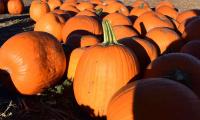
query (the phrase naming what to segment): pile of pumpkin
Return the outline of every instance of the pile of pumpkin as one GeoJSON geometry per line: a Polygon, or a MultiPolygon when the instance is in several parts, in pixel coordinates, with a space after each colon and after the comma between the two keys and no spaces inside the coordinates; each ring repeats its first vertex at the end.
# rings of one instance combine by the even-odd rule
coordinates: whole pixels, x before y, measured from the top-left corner
{"type": "Polygon", "coordinates": [[[179,12],[172,3],[165,1],[160,2],[155,8],[151,8],[146,1],[140,0],[133,2],[131,6],[126,6],[122,3],[115,0],[94,0],[78,2],[75,0],[68,0],[63,3],[59,0],[35,0],[31,3],[30,10],[30,16],[36,23],[33,31],[17,34],[6,41],[0,49],[0,67],[2,71],[6,71],[11,77],[4,77],[4,81],[9,78],[21,94],[32,95],[40,93],[59,82],[64,76],[73,82],[73,88],[76,101],[81,106],[89,108],[93,111],[90,115],[95,119],[106,115],[108,120],[200,120],[200,81],[199,77],[200,73],[200,15],[200,10],[194,9],[179,12]]]}

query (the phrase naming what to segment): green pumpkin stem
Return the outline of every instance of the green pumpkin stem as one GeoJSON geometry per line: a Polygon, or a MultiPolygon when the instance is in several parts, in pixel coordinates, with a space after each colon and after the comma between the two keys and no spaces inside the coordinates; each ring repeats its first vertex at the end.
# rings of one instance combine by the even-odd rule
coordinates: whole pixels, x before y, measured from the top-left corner
{"type": "Polygon", "coordinates": [[[101,16],[103,12],[103,9],[101,8],[95,10],[96,15],[101,16]]]}
{"type": "Polygon", "coordinates": [[[111,24],[109,20],[104,20],[102,23],[103,28],[104,40],[102,44],[105,45],[113,45],[118,44],[119,46],[119,43],[118,43],[115,35],[111,26],[111,24]]]}

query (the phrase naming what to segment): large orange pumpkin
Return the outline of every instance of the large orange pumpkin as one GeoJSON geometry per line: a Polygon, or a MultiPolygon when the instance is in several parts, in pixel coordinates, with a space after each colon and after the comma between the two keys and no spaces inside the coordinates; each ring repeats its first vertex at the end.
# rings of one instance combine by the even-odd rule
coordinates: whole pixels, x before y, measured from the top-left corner
{"type": "Polygon", "coordinates": [[[199,40],[200,38],[200,33],[199,35],[200,27],[200,17],[199,17],[197,18],[196,18],[190,22],[185,26],[185,29],[182,35],[182,39],[183,38],[186,40],[199,40]]]}
{"type": "Polygon", "coordinates": [[[200,60],[200,51],[199,53],[200,49],[200,40],[192,40],[194,41],[190,41],[187,43],[182,47],[180,52],[186,53],[192,55],[200,60]]]}
{"type": "Polygon", "coordinates": [[[148,12],[146,12],[138,17],[134,23],[133,26],[141,35],[145,35],[146,33],[147,32],[153,28],[158,27],[168,27],[174,29],[175,29],[175,27],[171,21],[165,16],[159,13],[156,13],[152,11],[148,12]]]}
{"type": "Polygon", "coordinates": [[[200,117],[199,113],[200,107],[200,103],[199,99],[191,90],[184,86],[178,83],[168,79],[160,78],[152,78],[148,79],[143,79],[139,81],[131,83],[128,84],[116,92],[109,103],[107,113],[107,120],[198,120],[200,117]]]}
{"type": "Polygon", "coordinates": [[[24,8],[24,4],[22,0],[9,0],[7,4],[8,10],[9,13],[12,14],[21,14],[23,12],[24,8]]]}
{"type": "Polygon", "coordinates": [[[110,21],[112,26],[120,25],[124,25],[131,26],[132,24],[132,23],[128,17],[120,13],[111,13],[109,14],[102,19],[105,20],[109,20],[110,21]]]}
{"type": "Polygon", "coordinates": [[[144,76],[145,78],[158,77],[170,78],[171,79],[184,84],[191,88],[199,97],[200,95],[200,86],[199,88],[200,83],[199,79],[200,69],[200,61],[196,58],[191,55],[183,53],[170,53],[159,57],[150,64],[147,69],[144,76]]]}
{"type": "Polygon", "coordinates": [[[102,44],[94,46],[87,48],[85,52],[82,55],[77,66],[74,79],[73,87],[76,100],[80,106],[89,108],[93,111],[93,115],[101,117],[106,115],[106,111],[108,103],[113,94],[120,88],[126,84],[139,73],[139,66],[138,61],[134,53],[124,46],[117,43],[116,39],[112,30],[111,26],[108,21],[103,21],[104,35],[104,41],[102,44]]]}
{"type": "Polygon", "coordinates": [[[35,25],[34,30],[35,31],[41,31],[49,33],[55,37],[61,42],[62,42],[62,29],[65,23],[65,22],[64,18],[57,14],[53,13],[49,13],[45,14],[44,16],[42,16],[40,20],[39,19],[35,25]]]}
{"type": "Polygon", "coordinates": [[[50,8],[51,12],[52,11],[57,8],[61,6],[62,5],[62,1],[60,0],[48,0],[48,4],[50,8]]]}
{"type": "Polygon", "coordinates": [[[161,54],[169,52],[172,52],[176,50],[177,52],[176,47],[176,46],[181,39],[182,39],[179,34],[174,31],[173,29],[161,27],[157,27],[152,29],[148,32],[147,32],[146,36],[154,41],[158,46],[160,50],[160,52],[161,54]]]}
{"type": "Polygon", "coordinates": [[[78,34],[77,35],[89,34],[100,35],[102,34],[102,27],[97,20],[91,17],[87,16],[76,16],[71,18],[65,23],[65,24],[63,28],[62,33],[63,42],[66,43],[67,43],[70,36],[78,34]]]}
{"type": "Polygon", "coordinates": [[[58,82],[64,74],[66,67],[66,60],[65,55],[63,49],[61,45],[54,37],[47,33],[41,32],[25,32],[16,35],[12,37],[5,42],[1,48],[0,53],[0,59],[1,57],[0,65],[0,69],[8,72],[12,81],[16,88],[21,94],[30,95],[36,94],[44,91],[44,89],[48,88],[58,82]]]}
{"type": "Polygon", "coordinates": [[[29,12],[30,16],[34,21],[38,21],[40,18],[41,17],[45,15],[46,13],[50,12],[50,10],[49,5],[45,2],[43,2],[39,0],[36,0],[32,1],[29,12]]]}
{"type": "Polygon", "coordinates": [[[123,25],[116,25],[118,26],[114,26],[113,29],[114,32],[117,40],[118,40],[131,37],[135,36],[139,36],[138,35],[137,31],[136,31],[130,27],[123,25]]]}

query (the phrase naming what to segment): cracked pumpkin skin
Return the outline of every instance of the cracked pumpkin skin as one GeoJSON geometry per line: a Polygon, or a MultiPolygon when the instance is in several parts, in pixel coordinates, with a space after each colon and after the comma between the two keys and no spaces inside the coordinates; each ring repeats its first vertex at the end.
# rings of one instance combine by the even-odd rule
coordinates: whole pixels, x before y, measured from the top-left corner
{"type": "Polygon", "coordinates": [[[10,75],[11,79],[14,84],[16,88],[21,94],[28,95],[34,95],[43,91],[44,89],[49,87],[53,85],[59,81],[64,74],[66,67],[66,60],[64,52],[62,47],[60,43],[51,35],[47,33],[41,32],[25,32],[16,35],[12,37],[5,42],[1,48],[0,53],[0,69],[2,70],[6,70],[10,75]]]}

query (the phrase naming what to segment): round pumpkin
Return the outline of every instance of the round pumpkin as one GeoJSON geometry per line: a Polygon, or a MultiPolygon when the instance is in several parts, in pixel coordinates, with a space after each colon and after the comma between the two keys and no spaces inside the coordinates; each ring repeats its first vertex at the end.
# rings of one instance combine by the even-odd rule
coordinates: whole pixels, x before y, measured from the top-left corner
{"type": "Polygon", "coordinates": [[[65,55],[63,49],[61,45],[54,37],[47,33],[41,32],[34,32],[30,31],[32,32],[26,32],[18,34],[14,36],[9,39],[1,46],[0,55],[1,60],[0,63],[0,69],[8,72],[10,76],[10,78],[18,91],[22,94],[29,95],[34,95],[44,91],[45,89],[50,87],[56,83],[61,79],[64,74],[66,67],[66,60],[65,55]]]}
{"type": "Polygon", "coordinates": [[[134,23],[133,26],[140,34],[144,36],[144,34],[145,36],[147,32],[153,28],[158,27],[168,27],[174,29],[175,29],[175,27],[171,21],[165,16],[159,13],[158,13],[151,11],[150,12],[146,12],[138,17],[134,23]]]}
{"type": "Polygon", "coordinates": [[[82,37],[81,35],[80,46],[82,47],[86,47],[98,44],[99,42],[100,44],[100,41],[96,36],[92,35],[83,35],[82,37]]]}
{"type": "Polygon", "coordinates": [[[63,3],[60,7],[61,10],[65,10],[66,11],[71,12],[72,15],[74,15],[78,13],[79,12],[80,12],[75,6],[69,5],[65,3],[63,3]]]}
{"type": "Polygon", "coordinates": [[[9,13],[12,14],[21,14],[23,12],[24,8],[24,4],[22,0],[9,0],[7,4],[8,10],[9,13]]]}
{"type": "Polygon", "coordinates": [[[104,38],[104,42],[101,44],[87,48],[85,52],[82,55],[78,63],[75,74],[73,85],[74,93],[76,100],[80,106],[88,106],[94,112],[89,114],[100,117],[105,116],[108,103],[113,94],[120,88],[126,84],[139,73],[139,66],[138,61],[134,53],[124,46],[118,44],[114,36],[110,23],[106,20],[107,21],[103,21],[104,38]]]}
{"type": "Polygon", "coordinates": [[[131,6],[134,8],[142,6],[147,7],[149,7],[150,9],[150,7],[149,3],[145,0],[137,0],[133,2],[131,6]]]}
{"type": "Polygon", "coordinates": [[[178,13],[175,9],[168,6],[160,6],[160,7],[156,9],[156,12],[167,16],[175,20],[178,14],[178,13]]]}
{"type": "Polygon", "coordinates": [[[183,46],[180,51],[180,52],[185,53],[192,55],[200,60],[200,51],[199,53],[200,49],[200,41],[198,40],[192,40],[194,41],[190,41],[183,46]]]}
{"type": "Polygon", "coordinates": [[[136,18],[143,14],[144,13],[150,11],[152,11],[152,9],[148,7],[140,6],[132,8],[132,10],[130,12],[129,16],[135,17],[136,18]]]}
{"type": "Polygon", "coordinates": [[[49,5],[45,2],[43,2],[39,0],[36,0],[32,1],[32,2],[30,6],[29,15],[30,13],[30,19],[31,17],[34,21],[38,21],[40,18],[41,17],[45,15],[46,13],[50,12],[50,10],[49,5]]]}
{"type": "Polygon", "coordinates": [[[164,0],[166,1],[161,1],[157,4],[155,8],[156,10],[161,7],[166,6],[171,8],[174,9],[176,7],[173,5],[174,4],[169,1],[164,0]]]}
{"type": "Polygon", "coordinates": [[[200,30],[200,17],[196,18],[190,22],[185,26],[185,29],[182,35],[182,38],[186,40],[199,40],[200,39],[200,35],[198,31],[200,30]]]}
{"type": "Polygon", "coordinates": [[[200,61],[196,58],[191,55],[183,53],[168,53],[170,54],[166,54],[159,57],[150,64],[147,69],[144,75],[145,78],[158,77],[170,78],[171,79],[181,83],[184,84],[190,88],[199,96],[200,96],[200,89],[199,87],[200,83],[199,79],[200,69],[200,61]]]}
{"type": "Polygon", "coordinates": [[[138,35],[137,31],[136,31],[130,27],[123,25],[116,25],[118,26],[114,26],[113,29],[114,32],[117,40],[118,40],[131,37],[135,36],[139,36],[138,35]]]}
{"type": "Polygon", "coordinates": [[[70,36],[71,34],[71,36],[76,34],[79,35],[89,34],[100,35],[102,34],[102,27],[97,20],[91,17],[87,16],[76,16],[71,18],[65,23],[65,24],[63,28],[62,33],[63,42],[66,43],[67,43],[68,40],[70,36]]]}
{"type": "Polygon", "coordinates": [[[61,42],[62,42],[62,29],[65,23],[65,22],[64,18],[57,14],[53,13],[49,13],[45,14],[44,16],[42,16],[40,20],[39,19],[35,25],[34,30],[35,31],[41,31],[49,33],[55,37],[61,42]]]}
{"type": "Polygon", "coordinates": [[[89,9],[94,9],[94,5],[92,3],[88,2],[78,2],[80,3],[76,5],[76,8],[81,11],[83,11],[89,9]]]}
{"type": "Polygon", "coordinates": [[[109,13],[113,13],[117,12],[122,14],[126,16],[130,15],[129,14],[129,11],[127,7],[123,4],[118,2],[114,2],[112,3],[111,3],[106,6],[105,7],[103,10],[104,12],[109,13]]]}
{"type": "Polygon", "coordinates": [[[48,0],[48,4],[50,8],[51,12],[52,11],[57,8],[61,6],[62,5],[62,1],[60,0],[48,0]]]}
{"type": "Polygon", "coordinates": [[[200,118],[199,112],[200,108],[200,103],[199,99],[191,90],[184,86],[178,83],[168,79],[160,78],[151,78],[149,79],[143,79],[139,81],[130,83],[125,86],[116,92],[115,94],[110,101],[107,110],[107,120],[190,120],[188,119],[196,120],[200,118]]]}
{"type": "Polygon", "coordinates": [[[200,10],[198,9],[188,9],[190,10],[186,10],[179,13],[176,19],[177,22],[180,23],[187,19],[195,16],[199,16],[200,14],[200,10]]]}
{"type": "Polygon", "coordinates": [[[109,14],[102,19],[105,20],[109,20],[110,21],[112,26],[120,25],[124,25],[131,26],[132,24],[132,23],[128,17],[120,13],[111,13],[109,14]]]}
{"type": "Polygon", "coordinates": [[[152,29],[148,32],[147,31],[146,37],[147,37],[154,41],[158,46],[160,50],[160,54],[166,53],[169,52],[180,51],[175,49],[179,49],[177,45],[181,40],[182,42],[181,38],[182,39],[179,34],[172,29],[163,27],[157,27],[152,29]]]}
{"type": "Polygon", "coordinates": [[[52,12],[57,14],[63,17],[66,22],[70,17],[72,17],[71,13],[64,10],[58,9],[56,9],[53,11],[52,12]]]}
{"type": "Polygon", "coordinates": [[[76,14],[76,16],[81,15],[83,15],[93,17],[97,17],[97,15],[95,13],[88,10],[83,10],[85,11],[80,11],[80,12],[76,14]]]}

